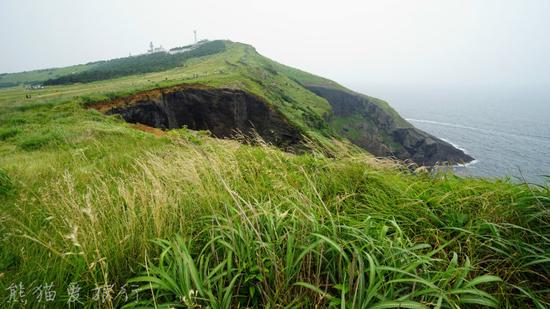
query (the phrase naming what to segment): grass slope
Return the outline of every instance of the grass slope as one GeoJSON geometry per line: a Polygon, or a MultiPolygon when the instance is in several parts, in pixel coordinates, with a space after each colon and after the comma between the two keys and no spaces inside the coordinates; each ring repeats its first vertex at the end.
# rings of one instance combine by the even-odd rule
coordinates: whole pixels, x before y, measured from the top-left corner
{"type": "Polygon", "coordinates": [[[0,90],[0,294],[1,307],[18,307],[22,304],[10,302],[9,290],[21,282],[26,289],[26,307],[80,307],[163,306],[228,308],[249,306],[409,308],[438,308],[480,306],[508,308],[529,307],[544,308],[550,306],[550,229],[549,222],[550,190],[546,187],[510,184],[507,180],[462,179],[451,174],[430,174],[418,169],[415,173],[395,162],[377,159],[332,137],[330,128],[315,128],[315,119],[331,110],[327,102],[298,86],[304,81],[281,73],[277,65],[258,56],[250,46],[228,43],[225,53],[189,60],[184,66],[165,71],[83,84],[50,87],[32,92],[32,99],[25,99],[26,90],[17,87],[0,90]],[[268,146],[251,146],[212,138],[206,133],[182,129],[165,132],[133,125],[83,107],[88,102],[178,83],[195,83],[244,89],[262,96],[279,108],[306,131],[333,145],[328,157],[324,148],[301,156],[285,153],[268,146]],[[52,303],[39,302],[33,289],[51,283],[58,294],[52,303]],[[71,281],[81,286],[79,303],[68,304],[71,281]]]}
{"type": "Polygon", "coordinates": [[[18,86],[21,84],[25,85],[36,84],[41,83],[47,80],[81,72],[90,69],[94,67],[93,63],[85,64],[59,68],[54,68],[30,71],[25,72],[13,73],[6,73],[0,74],[0,88],[5,88],[18,86]]]}
{"type": "Polygon", "coordinates": [[[201,44],[189,51],[182,53],[172,54],[164,52],[160,52],[140,55],[98,62],[92,67],[83,71],[46,80],[43,85],[59,85],[77,83],[84,83],[102,80],[106,80],[119,77],[152,72],[157,72],[180,66],[188,59],[219,53],[225,51],[225,42],[218,40],[201,44]]]}

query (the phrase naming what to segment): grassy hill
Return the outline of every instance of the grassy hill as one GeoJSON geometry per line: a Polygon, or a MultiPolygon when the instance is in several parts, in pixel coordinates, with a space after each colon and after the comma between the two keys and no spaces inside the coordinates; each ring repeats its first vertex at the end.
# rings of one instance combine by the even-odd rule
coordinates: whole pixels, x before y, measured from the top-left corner
{"type": "Polygon", "coordinates": [[[77,73],[94,67],[94,64],[91,63],[89,64],[78,65],[61,68],[54,68],[31,71],[15,73],[7,74],[9,73],[4,73],[0,74],[0,88],[6,88],[13,87],[21,85],[27,85],[38,84],[50,79],[58,78],[59,77],[77,73]]]}
{"type": "MultiPolygon", "coordinates": [[[[220,88],[239,89],[261,97],[266,103],[282,113],[294,127],[298,128],[312,140],[325,144],[325,138],[344,138],[378,156],[391,157],[431,166],[439,162],[460,163],[474,160],[448,143],[415,128],[401,117],[384,101],[353,92],[332,81],[277,63],[258,54],[252,46],[224,41],[210,41],[202,44],[188,52],[174,55],[160,53],[96,62],[93,66],[78,73],[70,74],[47,80],[43,83],[48,85],[69,84],[64,87],[52,87],[36,93],[40,103],[73,98],[78,95],[86,103],[100,102],[154,89],[189,83],[220,88]]],[[[12,104],[23,101],[27,103],[35,101],[26,99],[20,88],[9,88],[5,97],[12,104]]]]}
{"type": "MultiPolygon", "coordinates": [[[[333,82],[268,60],[248,45],[226,42],[223,52],[187,58],[170,69],[89,82],[53,86],[31,91],[19,86],[0,89],[0,286],[2,307],[19,307],[24,299],[27,307],[118,307],[125,306],[238,307],[280,306],[297,307],[444,308],[452,307],[543,308],[550,306],[550,227],[549,223],[550,189],[513,183],[505,179],[464,179],[449,173],[433,173],[421,168],[415,170],[391,159],[379,159],[360,148],[370,111],[388,116],[395,130],[412,128],[383,101],[353,93],[333,82]],[[124,121],[120,115],[106,116],[98,106],[133,96],[151,99],[153,90],[165,97],[172,86],[198,89],[233,89],[249,93],[280,113],[306,137],[307,152],[288,153],[259,141],[248,143],[216,138],[209,133],[185,128],[164,130],[124,121]],[[328,89],[351,93],[352,108],[360,108],[356,127],[344,110],[315,93],[328,89]],[[32,291],[50,284],[57,293],[53,303],[39,298],[32,291]],[[10,291],[19,288],[24,285],[26,297],[10,299],[10,291]],[[72,302],[68,288],[79,286],[79,303],[72,302]]],[[[379,128],[381,143],[391,148],[392,137],[379,128]]]]}

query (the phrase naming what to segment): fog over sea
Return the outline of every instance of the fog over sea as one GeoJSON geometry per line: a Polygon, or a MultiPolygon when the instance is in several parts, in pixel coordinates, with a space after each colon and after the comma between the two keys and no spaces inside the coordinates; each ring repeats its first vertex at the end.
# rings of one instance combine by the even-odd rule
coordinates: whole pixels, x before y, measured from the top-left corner
{"type": "Polygon", "coordinates": [[[470,86],[466,87],[450,86],[418,86],[374,85],[349,86],[353,89],[366,94],[386,100],[406,119],[418,128],[447,141],[462,149],[477,160],[463,167],[455,167],[456,172],[462,175],[487,177],[502,176],[509,176],[515,181],[526,181],[532,183],[543,184],[549,181],[544,175],[550,175],[550,87],[537,86],[470,86]]]}

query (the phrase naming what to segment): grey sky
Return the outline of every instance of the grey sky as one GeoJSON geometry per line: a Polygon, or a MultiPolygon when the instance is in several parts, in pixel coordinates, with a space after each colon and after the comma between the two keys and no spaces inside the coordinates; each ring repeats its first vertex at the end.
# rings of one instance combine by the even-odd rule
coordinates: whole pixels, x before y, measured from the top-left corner
{"type": "Polygon", "coordinates": [[[214,1],[208,0],[192,1],[158,0],[154,1],[116,0],[77,1],[73,0],[1,0],[0,5],[0,72],[10,72],[75,64],[96,60],[127,56],[129,52],[136,54],[145,51],[150,40],[167,48],[192,43],[192,30],[197,28],[200,38],[233,40],[252,44],[263,54],[275,60],[349,84],[372,82],[380,83],[501,84],[550,84],[550,0],[446,0],[310,1],[214,1]]]}

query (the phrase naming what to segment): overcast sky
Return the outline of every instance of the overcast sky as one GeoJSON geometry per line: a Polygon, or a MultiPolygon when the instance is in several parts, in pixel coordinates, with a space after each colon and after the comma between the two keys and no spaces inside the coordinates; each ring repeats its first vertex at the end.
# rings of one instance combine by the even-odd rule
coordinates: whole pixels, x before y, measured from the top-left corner
{"type": "Polygon", "coordinates": [[[0,0],[0,73],[69,65],[145,52],[150,41],[168,48],[193,42],[193,29],[198,31],[199,39],[228,39],[252,44],[261,53],[277,61],[334,79],[345,84],[371,83],[482,84],[531,84],[550,85],[550,0],[448,0],[308,1],[288,0],[269,1],[238,1],[114,0],[79,1],[75,0],[0,0]]]}

